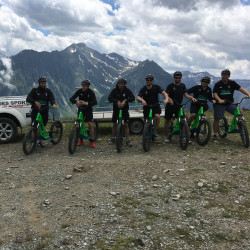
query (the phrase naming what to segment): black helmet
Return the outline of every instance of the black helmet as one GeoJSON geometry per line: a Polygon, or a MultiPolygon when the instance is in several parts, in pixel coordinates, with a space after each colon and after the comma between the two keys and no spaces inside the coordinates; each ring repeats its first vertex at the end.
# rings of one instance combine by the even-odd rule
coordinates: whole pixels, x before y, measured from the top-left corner
{"type": "Polygon", "coordinates": [[[81,83],[82,87],[84,85],[88,85],[89,86],[91,84],[89,80],[87,78],[85,81],[84,79],[81,83]]]}
{"type": "Polygon", "coordinates": [[[125,83],[126,85],[127,82],[125,78],[119,78],[117,82],[118,83],[125,83]]]}
{"type": "Polygon", "coordinates": [[[147,81],[147,79],[152,80],[154,80],[154,76],[152,74],[148,74],[145,78],[147,81]]]}
{"type": "Polygon", "coordinates": [[[40,76],[38,79],[38,83],[42,82],[46,82],[46,80],[47,82],[46,77],[40,76]]]}
{"type": "Polygon", "coordinates": [[[231,74],[230,70],[226,69],[224,69],[221,73],[221,75],[230,75],[231,74]]]}
{"type": "Polygon", "coordinates": [[[179,71],[175,71],[177,72],[174,72],[173,76],[176,77],[174,76],[178,76],[182,77],[182,73],[179,71]]]}
{"type": "Polygon", "coordinates": [[[204,76],[203,78],[202,76],[201,82],[207,82],[209,85],[210,81],[210,77],[206,76],[204,76]]]}

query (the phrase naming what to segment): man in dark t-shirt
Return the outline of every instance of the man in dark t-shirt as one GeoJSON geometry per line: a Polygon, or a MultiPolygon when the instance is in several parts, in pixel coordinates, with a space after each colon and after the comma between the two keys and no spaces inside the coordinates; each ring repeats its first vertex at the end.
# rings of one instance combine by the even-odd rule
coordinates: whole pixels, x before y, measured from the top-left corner
{"type": "MultiPolygon", "coordinates": [[[[214,98],[218,102],[214,104],[214,119],[213,128],[214,132],[213,139],[216,140],[216,135],[218,131],[219,127],[219,120],[223,118],[224,116],[224,112],[226,111],[232,114],[233,115],[235,111],[236,107],[236,106],[232,104],[234,101],[233,94],[234,96],[234,91],[237,90],[246,95],[250,98],[250,93],[247,91],[234,81],[230,80],[229,79],[231,72],[227,69],[226,69],[221,72],[221,80],[219,81],[214,85],[213,92],[214,98]]],[[[240,109],[241,114],[244,113],[240,109]]]]}
{"type": "Polygon", "coordinates": [[[193,94],[193,97],[197,100],[196,102],[192,102],[190,106],[190,114],[191,114],[188,119],[188,124],[191,124],[194,119],[196,116],[201,106],[202,107],[204,112],[208,110],[208,106],[207,102],[208,100],[213,103],[217,102],[212,98],[212,91],[210,87],[208,86],[210,82],[210,78],[208,76],[204,76],[201,80],[201,84],[199,85],[194,86],[187,90],[188,95],[189,94],[193,94]]]}
{"type": "Polygon", "coordinates": [[[155,118],[154,129],[155,127],[155,136],[157,136],[157,131],[160,121],[161,107],[160,109],[158,94],[162,94],[165,98],[164,103],[166,104],[168,101],[168,96],[166,92],[158,85],[153,84],[154,79],[154,75],[148,74],[145,79],[147,85],[141,88],[137,97],[138,101],[142,102],[143,106],[143,112],[145,120],[148,117],[150,110],[151,107],[147,105],[153,105],[152,109],[153,113],[153,117],[155,118]]]}
{"type": "Polygon", "coordinates": [[[169,102],[166,106],[165,113],[165,122],[164,131],[165,137],[164,142],[168,143],[169,141],[169,132],[168,130],[171,119],[175,113],[176,118],[181,107],[180,104],[182,103],[183,97],[183,96],[188,99],[195,101],[197,100],[191,96],[187,95],[186,87],[184,83],[181,83],[182,75],[181,71],[177,71],[173,74],[174,78],[174,82],[168,85],[166,89],[166,93],[168,94],[169,98],[169,102]]]}

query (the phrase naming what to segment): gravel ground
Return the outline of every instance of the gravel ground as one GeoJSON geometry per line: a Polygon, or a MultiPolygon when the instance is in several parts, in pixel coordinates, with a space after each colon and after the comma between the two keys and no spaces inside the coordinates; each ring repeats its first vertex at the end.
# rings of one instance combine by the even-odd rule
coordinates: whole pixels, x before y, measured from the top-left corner
{"type": "Polygon", "coordinates": [[[22,137],[15,143],[0,146],[1,167],[0,188],[0,249],[165,249],[250,249],[250,158],[249,149],[242,148],[238,137],[229,136],[216,142],[211,141],[203,148],[194,142],[184,151],[179,147],[177,137],[169,144],[162,143],[163,137],[159,136],[147,154],[142,150],[141,136],[132,136],[133,148],[125,148],[121,153],[117,153],[114,145],[108,145],[108,136],[101,136],[94,149],[90,148],[87,142],[72,155],[67,152],[67,139],[55,146],[49,143],[43,148],[39,148],[31,155],[27,156],[22,153],[22,137]]]}

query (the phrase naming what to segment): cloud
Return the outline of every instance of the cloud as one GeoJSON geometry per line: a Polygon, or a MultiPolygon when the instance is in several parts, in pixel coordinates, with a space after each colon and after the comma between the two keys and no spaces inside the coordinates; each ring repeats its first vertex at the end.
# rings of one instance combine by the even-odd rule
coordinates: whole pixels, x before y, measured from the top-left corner
{"type": "Polygon", "coordinates": [[[237,0],[189,0],[185,1],[177,0],[162,1],[158,0],[51,0],[38,0],[34,1],[26,0],[5,0],[0,10],[0,15],[4,17],[0,25],[0,31],[6,35],[0,37],[0,52],[10,56],[23,49],[48,50],[61,50],[73,43],[84,42],[90,47],[104,53],[116,52],[134,60],[153,60],[166,70],[208,71],[219,76],[222,68],[230,68],[234,77],[234,71],[239,78],[250,78],[250,70],[249,66],[250,58],[250,35],[249,28],[250,18],[249,14],[250,6],[246,6],[237,0]]]}
{"type": "Polygon", "coordinates": [[[2,64],[4,69],[0,71],[0,84],[5,86],[12,90],[16,90],[16,86],[15,86],[10,83],[11,78],[13,74],[12,68],[11,61],[9,58],[1,57],[1,62],[2,64]]]}
{"type": "Polygon", "coordinates": [[[108,15],[108,11],[112,12],[112,7],[108,4],[103,3],[98,0],[70,0],[72,1],[64,0],[38,0],[34,1],[26,0],[19,1],[15,0],[5,0],[5,4],[11,7],[12,10],[20,16],[25,16],[26,18],[33,27],[49,30],[57,35],[68,36],[78,32],[93,32],[101,30],[106,32],[112,30],[112,27],[110,23],[110,15],[108,15]]]}

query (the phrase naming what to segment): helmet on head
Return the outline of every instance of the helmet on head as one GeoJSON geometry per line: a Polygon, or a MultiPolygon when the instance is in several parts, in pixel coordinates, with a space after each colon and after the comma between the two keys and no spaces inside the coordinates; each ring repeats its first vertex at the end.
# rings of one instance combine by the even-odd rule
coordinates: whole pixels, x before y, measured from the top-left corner
{"type": "Polygon", "coordinates": [[[230,70],[226,69],[224,69],[221,73],[221,75],[230,75],[231,74],[230,70]]]}
{"type": "Polygon", "coordinates": [[[210,77],[206,76],[204,76],[203,78],[202,76],[201,82],[207,82],[209,85],[210,81],[210,77]]]}
{"type": "Polygon", "coordinates": [[[154,76],[152,74],[148,74],[145,78],[147,81],[147,79],[152,80],[154,80],[154,76]]]}
{"type": "Polygon", "coordinates": [[[40,76],[38,79],[38,83],[42,82],[46,82],[46,80],[47,82],[46,77],[40,76]]]}
{"type": "Polygon", "coordinates": [[[175,77],[178,76],[182,77],[182,73],[179,71],[175,71],[177,72],[174,72],[173,76],[175,77]]]}
{"type": "Polygon", "coordinates": [[[81,83],[82,86],[85,85],[89,86],[91,84],[89,80],[87,78],[85,81],[84,79],[81,83]]]}
{"type": "Polygon", "coordinates": [[[117,82],[118,83],[122,83],[126,84],[127,82],[125,78],[119,78],[117,82]]]}

